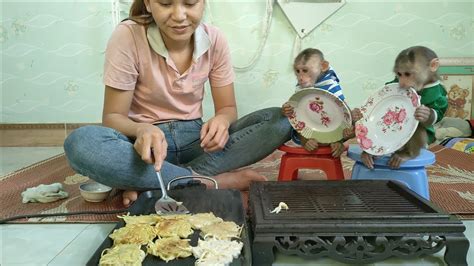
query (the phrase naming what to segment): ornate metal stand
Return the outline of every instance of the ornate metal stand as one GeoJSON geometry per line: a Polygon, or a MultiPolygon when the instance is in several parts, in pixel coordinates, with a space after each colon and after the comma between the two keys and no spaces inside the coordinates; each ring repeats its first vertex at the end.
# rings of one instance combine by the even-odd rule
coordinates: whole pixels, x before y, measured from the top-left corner
{"type": "Polygon", "coordinates": [[[467,265],[466,258],[470,243],[464,235],[465,227],[458,219],[442,212],[430,203],[399,184],[390,181],[374,180],[367,181],[354,180],[345,182],[329,181],[266,182],[253,184],[250,191],[251,219],[253,232],[252,251],[254,265],[271,265],[274,259],[274,251],[277,250],[281,253],[314,259],[324,257],[329,257],[340,262],[354,264],[371,263],[384,260],[391,257],[412,258],[436,253],[446,247],[444,259],[448,265],[467,265]],[[269,212],[282,201],[288,204],[289,210],[275,214],[269,212]]]}

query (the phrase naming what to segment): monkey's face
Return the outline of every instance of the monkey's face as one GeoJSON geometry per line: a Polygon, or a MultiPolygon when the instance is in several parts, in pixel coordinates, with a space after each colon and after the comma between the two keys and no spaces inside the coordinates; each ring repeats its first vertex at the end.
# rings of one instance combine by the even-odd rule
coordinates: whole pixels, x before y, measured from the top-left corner
{"type": "Polygon", "coordinates": [[[398,78],[400,87],[403,88],[409,88],[411,87],[418,91],[422,90],[424,86],[430,82],[431,73],[429,67],[427,66],[420,65],[420,63],[405,63],[395,67],[395,71],[398,78]]]}
{"type": "Polygon", "coordinates": [[[323,71],[323,67],[322,64],[321,59],[316,56],[311,56],[307,61],[301,60],[294,64],[294,70],[298,81],[298,85],[303,88],[306,87],[312,87],[316,81],[323,71]]]}

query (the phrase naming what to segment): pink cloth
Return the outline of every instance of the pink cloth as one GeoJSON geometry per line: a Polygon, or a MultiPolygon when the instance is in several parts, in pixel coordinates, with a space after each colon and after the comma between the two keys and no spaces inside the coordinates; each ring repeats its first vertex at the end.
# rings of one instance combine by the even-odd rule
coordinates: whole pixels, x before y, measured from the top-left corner
{"type": "Polygon", "coordinates": [[[209,80],[212,87],[221,87],[233,83],[234,77],[228,44],[223,34],[216,28],[202,23],[196,30],[194,36],[195,47],[193,55],[193,61],[189,69],[180,75],[173,61],[169,56],[158,29],[154,23],[147,27],[129,20],[118,24],[108,43],[105,56],[104,77],[104,84],[111,87],[122,90],[135,90],[129,114],[130,119],[138,122],[155,123],[172,120],[189,120],[202,117],[202,102],[204,95],[204,83],[209,80]]]}

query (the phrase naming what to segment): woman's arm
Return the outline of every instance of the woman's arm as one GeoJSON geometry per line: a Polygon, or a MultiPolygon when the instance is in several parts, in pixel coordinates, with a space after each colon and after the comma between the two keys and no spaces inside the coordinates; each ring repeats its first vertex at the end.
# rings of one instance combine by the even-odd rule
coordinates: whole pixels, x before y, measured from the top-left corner
{"type": "Polygon", "coordinates": [[[154,164],[157,171],[161,169],[162,163],[166,156],[167,150],[167,143],[163,132],[157,127],[151,124],[145,123],[137,123],[128,118],[128,113],[130,109],[134,91],[121,90],[106,86],[105,91],[103,113],[102,118],[102,122],[104,126],[110,127],[115,129],[129,137],[135,138],[134,148],[141,157],[146,163],[154,164]]]}
{"type": "Polygon", "coordinates": [[[225,117],[229,124],[231,124],[237,120],[237,110],[235,97],[234,92],[234,87],[233,83],[222,87],[212,88],[211,89],[213,100],[215,112],[215,116],[221,116],[225,117]]]}
{"type": "Polygon", "coordinates": [[[234,88],[233,83],[220,87],[211,87],[211,91],[213,99],[215,112],[215,116],[204,124],[201,130],[201,147],[207,152],[222,150],[227,142],[229,135],[228,130],[231,124],[237,120],[237,110],[234,92],[234,88]]]}
{"type": "Polygon", "coordinates": [[[120,90],[107,86],[105,87],[104,104],[102,118],[102,124],[105,126],[116,129],[125,135],[131,137],[136,137],[136,133],[137,123],[129,119],[128,115],[133,97],[134,90],[120,90]]]}

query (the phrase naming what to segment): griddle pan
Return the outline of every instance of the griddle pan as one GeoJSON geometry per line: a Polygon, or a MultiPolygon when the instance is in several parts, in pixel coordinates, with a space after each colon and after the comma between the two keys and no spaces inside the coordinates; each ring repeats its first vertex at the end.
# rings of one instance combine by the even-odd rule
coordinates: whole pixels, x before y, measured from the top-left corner
{"type": "MultiPolygon", "coordinates": [[[[233,266],[246,266],[251,265],[251,248],[249,239],[248,226],[245,216],[240,191],[236,190],[226,190],[222,189],[216,190],[207,190],[190,187],[189,188],[179,189],[169,191],[169,194],[178,201],[182,201],[185,206],[193,213],[213,212],[216,216],[221,218],[225,221],[232,221],[239,225],[243,225],[241,240],[244,244],[241,255],[230,264],[233,266]]],[[[161,191],[148,191],[142,193],[130,209],[130,215],[139,215],[155,213],[154,203],[161,197],[161,191]]],[[[172,260],[167,263],[159,258],[148,254],[141,265],[164,265],[168,266],[179,265],[194,265],[196,259],[192,256],[187,258],[183,258],[172,260]]],[[[98,265],[103,250],[112,246],[114,242],[108,236],[88,261],[87,265],[98,265]]],[[[192,246],[196,246],[200,230],[195,230],[194,234],[190,236],[192,246]]],[[[116,226],[109,234],[114,230],[125,226],[124,221],[119,221],[116,226]]],[[[144,251],[144,246],[141,247],[144,251]]]]}

